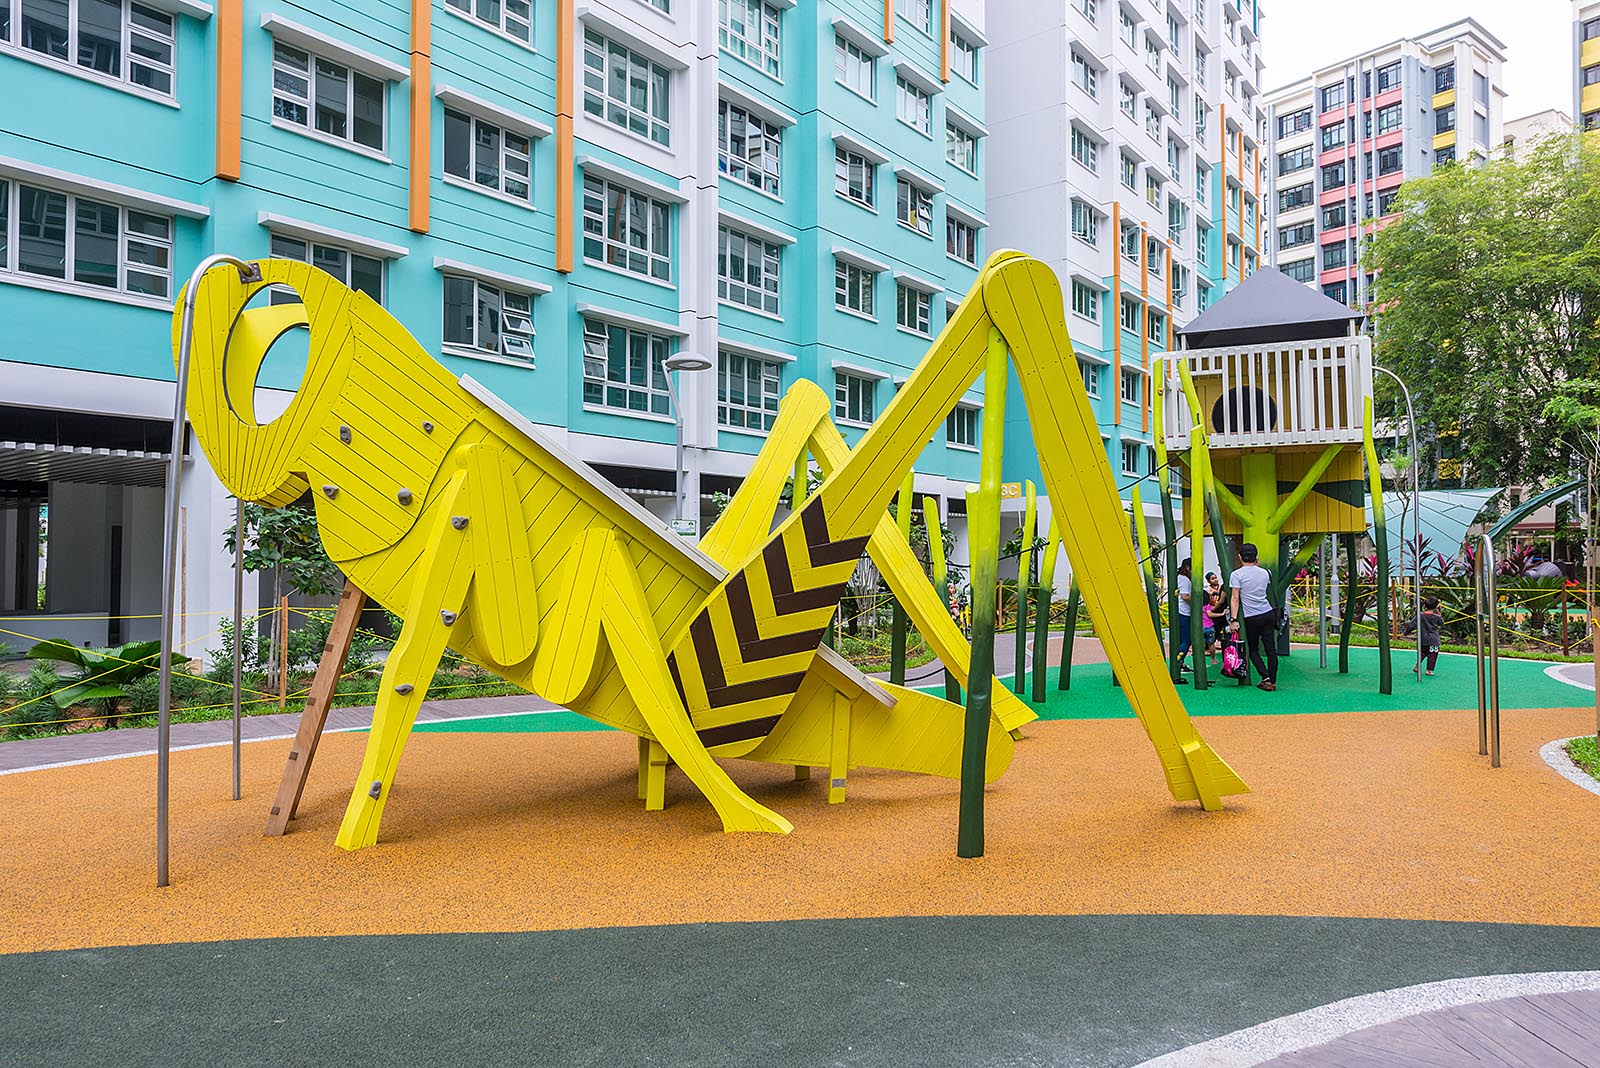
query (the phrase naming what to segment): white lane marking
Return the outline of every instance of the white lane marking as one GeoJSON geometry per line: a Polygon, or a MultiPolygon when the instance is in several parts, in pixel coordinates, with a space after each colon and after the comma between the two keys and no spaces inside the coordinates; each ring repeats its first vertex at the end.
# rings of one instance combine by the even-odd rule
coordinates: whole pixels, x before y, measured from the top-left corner
{"type": "Polygon", "coordinates": [[[1252,1068],[1279,1056],[1317,1046],[1370,1027],[1437,1010],[1527,995],[1600,990],[1600,971],[1569,971],[1469,977],[1415,985],[1349,998],[1267,1022],[1143,1062],[1135,1068],[1252,1068]]]}

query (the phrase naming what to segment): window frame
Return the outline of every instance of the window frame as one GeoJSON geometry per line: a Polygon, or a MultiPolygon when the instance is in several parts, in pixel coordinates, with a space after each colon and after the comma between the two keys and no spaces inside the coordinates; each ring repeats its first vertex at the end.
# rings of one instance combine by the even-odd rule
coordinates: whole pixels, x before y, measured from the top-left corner
{"type": "Polygon", "coordinates": [[[899,224],[925,237],[932,237],[934,193],[903,174],[896,174],[896,219],[899,224]],[[919,225],[919,220],[926,218],[926,227],[919,225]],[[925,206],[925,211],[920,210],[925,206]]]}
{"type": "Polygon", "coordinates": [[[83,62],[83,20],[77,0],[65,0],[66,33],[61,45],[63,52],[59,56],[50,48],[39,49],[24,43],[22,9],[20,0],[9,0],[6,32],[0,39],[0,50],[122,91],[167,103],[177,103],[178,27],[179,14],[130,0],[120,0],[118,13],[117,72],[113,73],[83,62]],[[146,77],[166,78],[166,90],[137,78],[139,70],[147,72],[146,77]],[[165,50],[166,60],[150,52],[136,53],[133,46],[137,39],[146,49],[165,50]],[[146,22],[137,25],[134,20],[135,8],[146,22]],[[165,21],[165,30],[153,24],[165,21]]]}
{"type": "Polygon", "coordinates": [[[879,379],[835,368],[834,419],[840,424],[859,427],[869,427],[876,417],[876,390],[879,379]]]}
{"type": "Polygon", "coordinates": [[[959,170],[974,177],[978,176],[979,158],[979,137],[962,125],[947,116],[946,127],[946,161],[959,170]],[[963,162],[964,158],[971,162],[963,162]]]}
{"type": "Polygon", "coordinates": [[[717,424],[719,428],[764,434],[770,431],[776,420],[782,393],[783,362],[719,346],[717,374],[717,424]],[[742,398],[735,401],[732,386],[736,377],[741,388],[742,398]],[[755,403],[751,401],[751,385],[756,391],[755,403]],[[740,366],[736,374],[732,365],[736,360],[740,366]],[[734,422],[735,413],[742,421],[734,422]]]}
{"type": "Polygon", "coordinates": [[[835,31],[835,82],[853,93],[875,102],[876,64],[877,57],[871,54],[857,42],[835,31]],[[852,83],[847,77],[854,70],[865,71],[865,90],[852,83]]]}
{"type": "Polygon", "coordinates": [[[531,367],[536,366],[533,342],[536,332],[533,320],[533,305],[537,294],[528,290],[518,290],[500,283],[491,283],[467,274],[445,271],[441,290],[442,346],[446,352],[454,355],[488,356],[517,361],[531,367]],[[471,337],[468,341],[452,340],[449,336],[450,317],[448,315],[451,283],[471,285],[471,337]],[[486,293],[494,296],[498,339],[494,347],[483,346],[479,331],[485,321],[486,293]],[[509,325],[507,315],[518,316],[526,323],[525,327],[509,325]],[[508,307],[508,298],[517,298],[525,307],[508,307]]]}
{"type": "Polygon", "coordinates": [[[648,193],[591,173],[585,173],[583,181],[582,236],[584,261],[649,281],[670,286],[675,284],[672,263],[674,205],[648,193]],[[643,202],[644,218],[643,228],[644,244],[635,246],[630,239],[634,223],[635,198],[643,202]],[[627,217],[613,219],[612,213],[620,197],[627,210],[627,217]],[[631,255],[644,256],[645,270],[640,270],[627,265],[631,255]],[[660,213],[662,247],[656,248],[656,212],[660,213]],[[600,209],[598,215],[590,209],[592,196],[599,196],[600,209]],[[600,256],[591,255],[590,242],[599,242],[600,256]],[[616,252],[623,262],[614,262],[611,252],[616,252]],[[598,229],[591,230],[591,223],[598,223],[598,229]],[[656,273],[658,265],[664,273],[656,273]]]}
{"type": "Polygon", "coordinates": [[[932,337],[932,293],[923,288],[901,279],[896,279],[896,324],[898,328],[925,337],[932,337]]]}
{"type": "Polygon", "coordinates": [[[946,217],[947,240],[946,245],[947,255],[969,266],[977,267],[978,258],[978,232],[980,228],[947,212],[946,217]],[[963,252],[970,245],[970,254],[963,252]]]}
{"type": "Polygon", "coordinates": [[[718,226],[717,297],[719,303],[771,317],[779,317],[781,306],[781,276],[782,246],[724,223],[718,226]],[[743,260],[745,271],[742,277],[735,277],[731,270],[735,260],[736,243],[742,244],[743,260]]]}
{"type": "Polygon", "coordinates": [[[1120,371],[1119,390],[1119,399],[1124,404],[1139,405],[1143,404],[1143,374],[1138,368],[1124,367],[1120,371]]]}
{"type": "Polygon", "coordinates": [[[897,71],[896,76],[896,116],[899,121],[932,139],[932,95],[897,71]]]}
{"type": "Polygon", "coordinates": [[[1102,291],[1074,277],[1070,284],[1070,305],[1073,312],[1089,322],[1097,324],[1100,322],[1100,307],[1102,296],[1102,291]]]}
{"type": "Polygon", "coordinates": [[[307,48],[274,38],[272,56],[272,125],[364,154],[388,160],[389,82],[307,48]],[[318,81],[335,76],[320,69],[324,66],[343,71],[345,84],[344,111],[343,116],[346,132],[341,134],[321,129],[318,122],[321,109],[318,91],[318,81]],[[378,119],[379,144],[374,145],[356,139],[356,93],[359,78],[376,86],[380,112],[378,119]],[[282,54],[291,51],[306,56],[306,67],[298,69],[285,60],[282,54]],[[296,96],[280,76],[286,79],[304,79],[306,87],[303,95],[296,96]],[[303,109],[304,121],[297,121],[287,110],[296,107],[303,109]]]}
{"type": "Polygon", "coordinates": [[[880,271],[847,260],[835,255],[835,309],[876,321],[875,289],[880,271]],[[856,303],[851,303],[851,293],[855,293],[856,303]]]}
{"type": "MultiPolygon", "coordinates": [[[[170,310],[175,291],[174,266],[177,224],[175,216],[105,198],[64,190],[25,176],[0,175],[0,281],[143,305],[170,310]],[[62,259],[60,275],[24,269],[22,264],[24,216],[21,205],[24,188],[47,198],[61,198],[60,222],[62,259]],[[116,212],[114,280],[108,285],[77,276],[80,265],[78,242],[82,232],[80,211],[84,206],[116,212]],[[134,262],[129,251],[135,246],[164,255],[165,267],[156,262],[134,262]],[[131,288],[130,274],[164,282],[163,292],[131,288]],[[165,236],[133,230],[134,218],[165,224],[165,236]]],[[[102,232],[91,236],[99,238],[110,236],[102,232]]],[[[49,225],[46,219],[37,225],[49,225]]]]}
{"type": "Polygon", "coordinates": [[[957,404],[946,417],[946,443],[948,447],[972,451],[980,451],[980,412],[978,408],[968,404],[957,404]]]}
{"type": "Polygon", "coordinates": [[[848,201],[875,212],[876,208],[877,164],[865,155],[836,143],[835,164],[835,193],[848,201]],[[858,160],[863,178],[861,184],[862,196],[855,195],[850,191],[853,186],[852,175],[856,166],[858,160]]]}
{"type": "Polygon", "coordinates": [[[672,355],[676,339],[669,335],[583,315],[580,336],[583,356],[580,394],[584,408],[633,417],[671,419],[671,401],[664,362],[672,355]],[[643,383],[632,382],[634,338],[640,339],[644,345],[643,383]],[[622,379],[616,380],[611,377],[614,370],[611,348],[616,331],[622,332],[622,379]],[[606,342],[605,354],[600,354],[593,345],[603,329],[606,342]],[[642,398],[644,407],[634,407],[630,401],[636,396],[642,398]],[[619,394],[625,403],[621,405],[612,403],[613,394],[619,394]],[[598,399],[590,399],[591,385],[598,390],[598,399]],[[603,375],[594,374],[595,370],[603,370],[603,375]]]}
{"type": "Polygon", "coordinates": [[[719,98],[718,115],[718,173],[721,177],[776,199],[782,199],[782,125],[752,112],[747,108],[724,98],[719,98]],[[743,154],[735,152],[734,125],[736,112],[744,121],[743,154]],[[752,148],[758,149],[759,161],[752,156],[752,148]]]}
{"type": "Polygon", "coordinates": [[[344,258],[343,277],[333,276],[342,284],[351,289],[364,292],[383,307],[388,294],[388,260],[340,243],[335,240],[314,240],[290,234],[272,232],[269,241],[269,253],[272,258],[292,260],[308,264],[333,275],[323,263],[318,262],[318,253],[336,253],[344,258]],[[357,259],[376,265],[379,293],[375,296],[369,291],[354,284],[354,275],[357,259]],[[292,243],[302,246],[305,251],[300,255],[286,254],[286,246],[292,243]]]}
{"type": "Polygon", "coordinates": [[[768,0],[718,0],[718,46],[720,50],[777,80],[782,80],[782,9],[768,0]],[[736,34],[729,18],[736,6],[743,9],[745,32],[736,34]],[[749,31],[755,27],[754,39],[749,31]]]}
{"type": "Polygon", "coordinates": [[[481,16],[472,0],[444,0],[446,9],[526,48],[534,48],[532,28],[534,0],[500,0],[500,17],[498,22],[493,22],[481,16]],[[520,23],[526,32],[526,36],[513,31],[510,27],[511,22],[520,23]],[[512,14],[512,5],[519,5],[523,10],[523,14],[517,17],[512,14]]]}
{"type": "Polygon", "coordinates": [[[583,112],[598,121],[653,144],[670,149],[672,144],[671,104],[673,72],[663,64],[610,38],[591,26],[586,26],[583,34],[582,84],[583,112]],[[633,83],[636,70],[642,74],[646,92],[646,101],[643,110],[636,108],[625,92],[633,83]],[[617,80],[618,61],[625,94],[622,99],[611,94],[617,80]],[[633,119],[636,115],[642,120],[643,130],[635,129],[633,119]],[[655,113],[659,101],[661,114],[655,113]]]}
{"type": "Polygon", "coordinates": [[[481,118],[469,112],[448,106],[444,109],[443,180],[527,206],[533,206],[533,138],[527,134],[481,118]],[[467,175],[451,170],[449,130],[452,117],[467,122],[467,175]],[[490,186],[480,181],[479,152],[485,147],[480,140],[480,127],[496,132],[498,148],[492,150],[496,156],[497,186],[490,186]],[[506,189],[507,183],[518,180],[527,187],[526,196],[520,196],[506,189]],[[513,149],[506,138],[508,134],[526,144],[526,150],[513,149]],[[520,175],[513,171],[509,164],[521,162],[525,168],[520,175]]]}

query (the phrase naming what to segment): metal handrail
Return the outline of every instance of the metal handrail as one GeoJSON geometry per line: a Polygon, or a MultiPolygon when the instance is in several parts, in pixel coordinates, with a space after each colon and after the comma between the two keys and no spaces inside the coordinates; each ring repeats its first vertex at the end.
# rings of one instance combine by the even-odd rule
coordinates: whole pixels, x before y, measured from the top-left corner
{"type": "MultiPolygon", "coordinates": [[[[187,412],[186,408],[196,297],[202,277],[213,268],[225,264],[234,267],[243,283],[260,281],[260,267],[230,255],[216,254],[207,257],[193,270],[184,289],[175,388],[171,447],[165,492],[163,554],[161,645],[158,709],[156,828],[157,887],[168,886],[171,670],[177,559],[177,541],[187,412]]],[[[234,721],[234,755],[237,769],[239,738],[239,723],[237,710],[234,721]]],[[[237,647],[238,608],[235,604],[235,666],[239,663],[237,647]]],[[[243,530],[236,529],[236,540],[242,544],[243,530]]]]}
{"type": "Polygon", "coordinates": [[[1499,767],[1501,763],[1500,701],[1498,663],[1497,586],[1495,557],[1492,540],[1487,533],[1480,536],[1480,549],[1474,570],[1475,594],[1478,612],[1475,626],[1478,702],[1479,755],[1491,755],[1491,767],[1499,767]],[[1488,629],[1488,660],[1486,673],[1484,630],[1488,629]]]}

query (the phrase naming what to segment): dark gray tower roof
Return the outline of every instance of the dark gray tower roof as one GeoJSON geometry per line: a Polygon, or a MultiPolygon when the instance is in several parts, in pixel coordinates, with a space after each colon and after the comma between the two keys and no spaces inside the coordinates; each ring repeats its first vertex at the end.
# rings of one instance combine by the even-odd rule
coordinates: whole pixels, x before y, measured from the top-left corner
{"type": "Polygon", "coordinates": [[[1364,315],[1325,295],[1319,290],[1299,283],[1270,267],[1262,267],[1178,332],[1188,348],[1207,348],[1235,345],[1251,345],[1347,336],[1351,323],[1362,320],[1364,315]]]}

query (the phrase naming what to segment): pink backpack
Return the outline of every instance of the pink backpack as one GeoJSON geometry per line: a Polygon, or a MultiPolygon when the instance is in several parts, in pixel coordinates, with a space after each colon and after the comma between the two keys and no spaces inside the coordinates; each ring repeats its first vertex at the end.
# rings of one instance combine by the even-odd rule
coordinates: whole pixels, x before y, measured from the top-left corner
{"type": "Polygon", "coordinates": [[[1244,660],[1238,641],[1229,641],[1224,648],[1222,658],[1222,672],[1226,677],[1235,678],[1242,677],[1244,670],[1244,660]]]}

